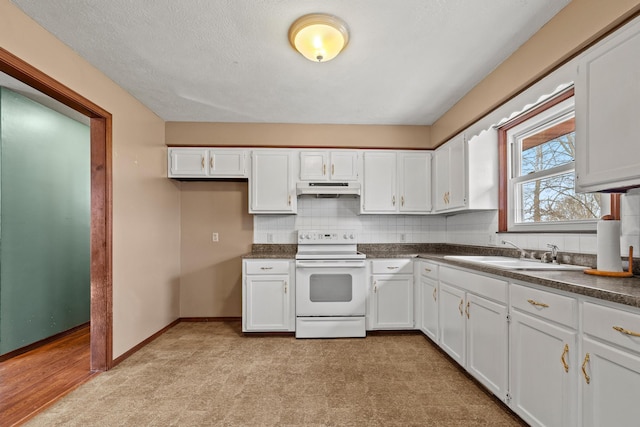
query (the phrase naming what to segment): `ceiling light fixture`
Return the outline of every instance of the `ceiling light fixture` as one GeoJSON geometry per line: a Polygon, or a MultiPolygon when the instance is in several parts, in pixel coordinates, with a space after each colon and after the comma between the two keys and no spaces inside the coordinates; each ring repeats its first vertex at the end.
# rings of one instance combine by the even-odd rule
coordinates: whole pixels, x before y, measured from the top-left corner
{"type": "Polygon", "coordinates": [[[349,33],[346,24],[340,19],[334,16],[325,14],[308,14],[297,19],[291,26],[289,30],[289,40],[293,48],[309,60],[316,62],[326,62],[331,60],[337,56],[344,48],[348,44],[349,38],[349,33]]]}

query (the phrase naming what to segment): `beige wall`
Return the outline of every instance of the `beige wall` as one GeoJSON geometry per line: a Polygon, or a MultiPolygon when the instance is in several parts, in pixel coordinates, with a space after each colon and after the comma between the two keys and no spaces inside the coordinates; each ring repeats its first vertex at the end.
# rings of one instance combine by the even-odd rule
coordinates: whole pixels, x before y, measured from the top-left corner
{"type": "Polygon", "coordinates": [[[458,103],[435,122],[431,129],[431,145],[438,145],[467,127],[575,55],[575,54],[640,9],[640,0],[572,0],[567,6],[489,75],[461,99],[458,103]]]}
{"type": "Polygon", "coordinates": [[[211,181],[207,182],[181,182],[181,269],[180,292],[180,317],[241,317],[242,287],[242,255],[251,251],[253,236],[253,217],[248,214],[248,182],[211,181]],[[212,232],[219,232],[219,243],[212,242],[212,232]]]}
{"type": "Polygon", "coordinates": [[[408,149],[430,147],[430,126],[342,125],[282,124],[230,123],[175,122],[166,122],[166,145],[268,146],[325,147],[360,147],[408,149]]]}
{"type": "Polygon", "coordinates": [[[179,317],[179,220],[179,189],[176,183],[166,179],[166,154],[164,122],[117,85],[25,15],[8,0],[0,0],[0,46],[112,113],[113,117],[113,247],[113,356],[117,357],[167,325],[179,317]]]}

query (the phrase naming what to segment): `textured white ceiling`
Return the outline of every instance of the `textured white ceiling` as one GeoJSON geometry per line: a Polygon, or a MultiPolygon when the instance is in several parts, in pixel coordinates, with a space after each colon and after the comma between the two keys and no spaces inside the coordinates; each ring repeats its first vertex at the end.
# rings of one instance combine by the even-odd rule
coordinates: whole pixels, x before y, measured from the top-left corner
{"type": "Polygon", "coordinates": [[[17,6],[164,119],[171,121],[430,125],[565,6],[569,0],[164,0],[12,0],[17,6]],[[341,17],[350,28],[350,43],[340,56],[330,62],[318,64],[305,59],[290,47],[287,36],[289,25],[301,15],[317,12],[329,13],[341,17]]]}

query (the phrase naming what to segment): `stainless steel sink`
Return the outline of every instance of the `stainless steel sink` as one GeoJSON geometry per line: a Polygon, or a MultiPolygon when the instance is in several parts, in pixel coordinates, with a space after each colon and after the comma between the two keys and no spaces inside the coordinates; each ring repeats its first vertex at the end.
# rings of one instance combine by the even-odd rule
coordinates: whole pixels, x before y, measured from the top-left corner
{"type": "Polygon", "coordinates": [[[567,264],[563,264],[543,263],[538,260],[523,259],[499,256],[455,256],[445,256],[444,259],[468,262],[476,264],[487,265],[498,268],[510,270],[571,270],[578,271],[587,269],[590,267],[567,264]]]}

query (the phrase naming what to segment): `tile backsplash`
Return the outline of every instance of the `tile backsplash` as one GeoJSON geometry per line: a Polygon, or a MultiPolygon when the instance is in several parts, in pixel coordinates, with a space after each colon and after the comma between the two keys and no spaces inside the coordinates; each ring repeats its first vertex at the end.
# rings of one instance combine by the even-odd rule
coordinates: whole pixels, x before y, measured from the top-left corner
{"type": "MultiPolygon", "coordinates": [[[[526,249],[545,250],[548,243],[556,244],[561,251],[580,253],[595,254],[597,247],[597,235],[592,233],[515,233],[506,235],[497,233],[498,211],[471,212],[448,216],[432,215],[358,215],[360,199],[354,198],[319,199],[313,198],[298,198],[298,215],[254,215],[254,243],[296,243],[296,230],[327,229],[355,229],[360,243],[450,243],[488,246],[495,245],[500,246],[503,239],[509,240],[526,249]]],[[[640,191],[621,196],[621,254],[626,254],[630,245],[634,246],[634,253],[640,256],[640,191]]]]}

